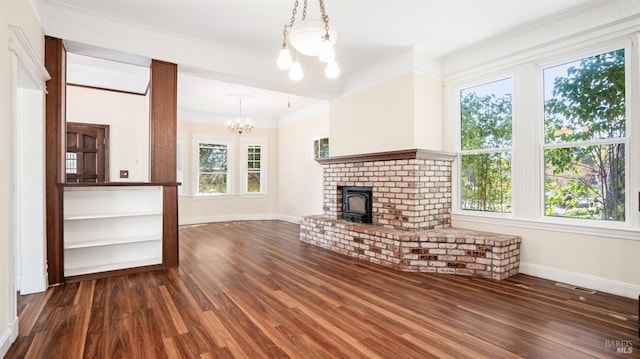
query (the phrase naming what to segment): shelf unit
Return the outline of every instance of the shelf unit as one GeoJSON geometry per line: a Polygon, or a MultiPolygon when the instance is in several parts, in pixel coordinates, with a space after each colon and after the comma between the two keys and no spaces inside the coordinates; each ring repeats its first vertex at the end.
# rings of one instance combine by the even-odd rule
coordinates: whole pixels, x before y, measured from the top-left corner
{"type": "Polygon", "coordinates": [[[63,247],[64,253],[64,276],[68,277],[152,265],[162,265],[163,247],[163,186],[88,186],[86,187],[65,187],[63,215],[64,225],[63,247]]]}

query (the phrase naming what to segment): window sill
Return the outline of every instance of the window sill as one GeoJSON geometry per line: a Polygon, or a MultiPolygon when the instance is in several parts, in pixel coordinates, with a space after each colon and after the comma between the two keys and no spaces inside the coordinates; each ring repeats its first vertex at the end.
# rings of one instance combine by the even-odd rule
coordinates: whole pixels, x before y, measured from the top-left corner
{"type": "Polygon", "coordinates": [[[179,197],[186,198],[190,198],[196,200],[206,200],[229,199],[245,199],[260,198],[264,198],[268,197],[268,193],[263,192],[261,193],[247,193],[235,194],[237,193],[231,194],[198,194],[190,196],[186,195],[179,197]]]}
{"type": "Polygon", "coordinates": [[[196,194],[191,196],[192,199],[197,200],[202,200],[221,199],[229,199],[234,198],[239,196],[235,194],[230,194],[226,193],[228,194],[196,194]]]}
{"type": "Polygon", "coordinates": [[[244,198],[260,198],[267,197],[268,195],[268,193],[262,192],[258,193],[245,193],[239,194],[239,197],[244,198]]]}
{"type": "Polygon", "coordinates": [[[530,229],[536,229],[570,233],[577,233],[601,237],[632,240],[640,240],[640,228],[636,228],[624,223],[599,223],[588,225],[583,222],[579,223],[571,223],[572,219],[551,218],[529,219],[516,219],[510,214],[496,214],[466,213],[456,212],[451,214],[451,219],[475,223],[500,225],[525,228],[530,229]]]}

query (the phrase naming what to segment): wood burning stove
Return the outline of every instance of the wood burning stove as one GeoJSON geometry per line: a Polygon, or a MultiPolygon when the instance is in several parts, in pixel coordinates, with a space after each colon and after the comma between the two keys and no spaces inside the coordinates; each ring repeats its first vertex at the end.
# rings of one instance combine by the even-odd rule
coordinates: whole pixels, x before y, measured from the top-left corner
{"type": "Polygon", "coordinates": [[[342,218],[348,221],[362,223],[372,223],[372,187],[343,186],[342,189],[342,218]]]}

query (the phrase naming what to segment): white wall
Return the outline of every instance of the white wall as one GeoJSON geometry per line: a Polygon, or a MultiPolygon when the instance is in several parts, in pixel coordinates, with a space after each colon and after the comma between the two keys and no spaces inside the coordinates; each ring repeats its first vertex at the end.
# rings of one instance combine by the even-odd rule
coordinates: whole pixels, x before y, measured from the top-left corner
{"type": "Polygon", "coordinates": [[[106,124],[110,126],[109,133],[110,140],[109,149],[109,182],[144,182],[149,180],[149,109],[147,96],[74,86],[67,86],[67,122],[74,122],[100,124],[106,124]],[[119,170],[129,170],[129,178],[123,180],[119,176],[119,170]]]}
{"type": "Polygon", "coordinates": [[[12,182],[11,159],[14,155],[12,151],[12,136],[13,132],[11,124],[12,120],[13,98],[10,86],[12,75],[11,55],[6,42],[9,37],[8,30],[9,25],[19,26],[25,33],[29,41],[41,59],[44,59],[44,36],[38,22],[30,8],[26,0],[3,0],[0,15],[0,39],[3,39],[0,48],[0,186],[0,198],[4,199],[0,205],[0,357],[5,354],[12,340],[17,334],[17,320],[16,311],[13,303],[16,295],[15,291],[12,265],[13,247],[10,243],[11,229],[10,224],[13,218],[11,211],[11,202],[6,199],[11,198],[12,182]]]}
{"type": "Polygon", "coordinates": [[[411,73],[342,97],[331,102],[330,122],[332,155],[345,155],[417,148],[436,150],[443,150],[443,88],[442,81],[421,74],[411,73]]]}
{"type": "Polygon", "coordinates": [[[329,137],[330,145],[330,155],[332,155],[332,139],[329,135],[329,113],[322,115],[317,115],[300,122],[296,122],[280,127],[279,132],[278,154],[279,160],[278,183],[278,213],[283,219],[293,222],[298,222],[301,216],[317,214],[322,214],[323,197],[322,166],[313,159],[313,140],[317,138],[329,137]]]}
{"type": "Polygon", "coordinates": [[[413,123],[414,119],[413,96],[413,75],[406,75],[340,98],[331,102],[330,116],[331,152],[333,156],[408,149],[413,147],[413,123]]]}
{"type": "Polygon", "coordinates": [[[444,115],[443,110],[444,98],[443,93],[444,93],[442,80],[420,74],[414,74],[413,78],[414,86],[413,96],[414,106],[414,148],[426,149],[440,151],[444,149],[444,123],[443,119],[444,115]]]}
{"type": "Polygon", "coordinates": [[[274,219],[277,212],[278,172],[278,130],[274,128],[254,128],[251,133],[241,135],[229,133],[225,125],[188,121],[200,115],[189,112],[179,111],[178,132],[183,140],[183,156],[184,182],[184,195],[179,197],[179,224],[187,224],[235,220],[274,219]],[[231,139],[235,155],[232,166],[234,171],[233,186],[236,190],[236,194],[217,196],[193,196],[194,184],[193,170],[198,164],[194,159],[192,140],[195,136],[227,137],[231,139]],[[268,156],[267,161],[267,193],[263,195],[252,194],[248,195],[239,195],[242,183],[242,171],[241,140],[250,138],[266,139],[268,156]]]}
{"type": "Polygon", "coordinates": [[[14,213],[19,217],[15,227],[17,251],[16,262],[18,289],[22,295],[45,291],[47,287],[46,269],[45,196],[45,126],[43,121],[44,115],[44,93],[38,89],[20,87],[17,93],[17,150],[18,154],[15,173],[19,177],[16,185],[17,207],[14,213]]]}

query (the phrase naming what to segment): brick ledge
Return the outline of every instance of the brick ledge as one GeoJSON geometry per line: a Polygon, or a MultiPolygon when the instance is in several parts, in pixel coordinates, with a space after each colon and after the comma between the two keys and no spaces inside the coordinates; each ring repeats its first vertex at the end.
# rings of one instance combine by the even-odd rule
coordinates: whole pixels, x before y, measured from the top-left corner
{"type": "Polygon", "coordinates": [[[347,255],[402,271],[443,273],[491,278],[501,280],[518,273],[520,248],[521,237],[517,236],[461,229],[452,227],[411,232],[367,224],[354,223],[321,215],[302,217],[300,239],[305,242],[347,255]]]}

